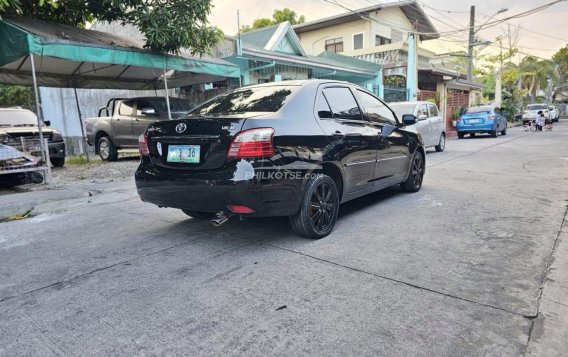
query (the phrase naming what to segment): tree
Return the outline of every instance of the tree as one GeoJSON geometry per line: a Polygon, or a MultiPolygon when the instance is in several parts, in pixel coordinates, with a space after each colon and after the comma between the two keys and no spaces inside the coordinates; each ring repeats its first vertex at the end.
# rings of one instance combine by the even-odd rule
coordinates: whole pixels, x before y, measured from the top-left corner
{"type": "Polygon", "coordinates": [[[33,88],[29,86],[8,85],[4,85],[0,84],[0,102],[2,106],[22,106],[30,108],[34,108],[35,104],[35,101],[33,93],[33,88]]]}
{"type": "Polygon", "coordinates": [[[177,53],[183,48],[188,49],[193,54],[203,54],[208,52],[210,48],[220,42],[223,37],[222,31],[216,27],[210,25],[207,19],[212,7],[211,0],[91,0],[68,0],[64,1],[52,0],[0,0],[0,16],[7,14],[44,20],[80,27],[96,21],[104,21],[109,22],[116,21],[126,24],[132,24],[146,36],[146,47],[156,50],[169,53],[177,53]]]}
{"type": "Polygon", "coordinates": [[[568,45],[565,46],[565,47],[561,49],[552,56],[553,61],[558,65],[558,68],[561,76],[564,80],[568,80],[568,45]]]}
{"type": "Polygon", "coordinates": [[[261,18],[254,20],[252,26],[244,25],[240,28],[242,32],[247,32],[253,30],[262,28],[278,24],[287,21],[292,25],[304,23],[306,18],[302,15],[298,17],[295,11],[288,8],[285,8],[281,10],[275,10],[272,16],[272,19],[265,18],[261,18]]]}
{"type": "Polygon", "coordinates": [[[285,8],[281,10],[275,10],[273,14],[273,18],[274,24],[283,23],[281,22],[289,21],[291,25],[293,25],[300,24],[305,22],[305,18],[302,14],[298,19],[296,12],[288,8],[285,8]]]}

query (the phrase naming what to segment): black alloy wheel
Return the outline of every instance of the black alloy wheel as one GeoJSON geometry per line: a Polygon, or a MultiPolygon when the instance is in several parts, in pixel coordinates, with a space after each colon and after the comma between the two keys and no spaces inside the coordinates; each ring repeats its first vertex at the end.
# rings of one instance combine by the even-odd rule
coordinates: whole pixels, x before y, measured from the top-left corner
{"type": "Polygon", "coordinates": [[[329,176],[323,175],[318,175],[317,177],[307,181],[299,211],[295,215],[290,218],[292,229],[299,235],[309,238],[318,239],[327,236],[332,230],[337,220],[339,205],[339,197],[336,184],[329,176]]]}
{"type": "Polygon", "coordinates": [[[406,192],[416,192],[420,190],[422,185],[425,168],[425,162],[423,157],[421,153],[415,152],[412,160],[409,175],[406,181],[404,181],[401,185],[402,190],[406,192]]]}

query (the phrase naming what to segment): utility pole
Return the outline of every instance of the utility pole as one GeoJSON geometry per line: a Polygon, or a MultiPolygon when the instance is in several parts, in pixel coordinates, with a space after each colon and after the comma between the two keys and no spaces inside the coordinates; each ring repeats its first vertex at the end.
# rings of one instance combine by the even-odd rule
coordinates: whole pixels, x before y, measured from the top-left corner
{"type": "Polygon", "coordinates": [[[475,23],[475,6],[471,6],[470,13],[469,37],[468,46],[468,54],[467,77],[467,81],[473,81],[473,51],[475,39],[475,33],[474,29],[475,23]]]}

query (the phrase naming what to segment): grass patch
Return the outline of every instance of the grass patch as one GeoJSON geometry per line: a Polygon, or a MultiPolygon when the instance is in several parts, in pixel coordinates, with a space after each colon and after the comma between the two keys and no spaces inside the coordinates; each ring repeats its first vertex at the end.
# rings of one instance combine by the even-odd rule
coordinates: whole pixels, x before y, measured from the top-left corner
{"type": "Polygon", "coordinates": [[[80,155],[78,156],[74,156],[66,157],[65,161],[65,165],[74,166],[83,166],[95,164],[100,164],[101,162],[100,160],[94,159],[91,155],[89,161],[87,161],[87,159],[84,155],[80,155]]]}

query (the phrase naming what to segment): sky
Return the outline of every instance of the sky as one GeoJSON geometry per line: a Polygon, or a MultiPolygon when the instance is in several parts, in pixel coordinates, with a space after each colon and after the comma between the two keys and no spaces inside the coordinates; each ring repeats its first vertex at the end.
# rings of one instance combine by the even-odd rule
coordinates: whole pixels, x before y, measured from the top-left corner
{"type": "MultiPolygon", "coordinates": [[[[470,9],[473,4],[476,8],[476,26],[481,25],[501,9],[508,10],[494,16],[491,21],[513,16],[549,3],[555,0],[498,0],[486,1],[464,0],[417,0],[440,34],[441,40],[424,41],[421,46],[439,53],[446,53],[464,49],[467,44],[470,9]]],[[[346,10],[323,0],[213,0],[214,7],[209,18],[211,24],[218,26],[228,35],[237,33],[237,10],[240,10],[240,25],[250,25],[255,19],[263,17],[270,18],[275,10],[287,7],[293,10],[299,15],[304,15],[307,22],[346,12],[346,10]]],[[[518,57],[528,54],[548,59],[556,52],[568,44],[568,0],[564,0],[548,8],[525,17],[508,20],[513,30],[520,27],[517,46],[521,53],[518,57]]],[[[494,41],[483,51],[487,53],[498,50],[500,44],[494,40],[499,36],[503,36],[502,45],[507,48],[506,24],[483,28],[477,34],[480,40],[494,41]]],[[[377,4],[393,2],[393,0],[335,0],[348,8],[354,10],[377,4]]]]}

